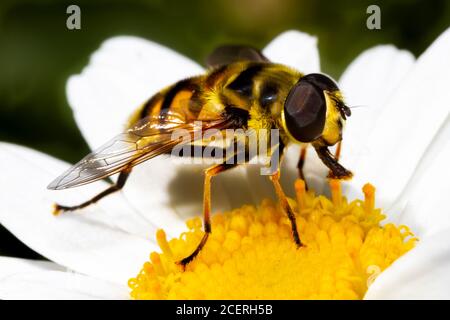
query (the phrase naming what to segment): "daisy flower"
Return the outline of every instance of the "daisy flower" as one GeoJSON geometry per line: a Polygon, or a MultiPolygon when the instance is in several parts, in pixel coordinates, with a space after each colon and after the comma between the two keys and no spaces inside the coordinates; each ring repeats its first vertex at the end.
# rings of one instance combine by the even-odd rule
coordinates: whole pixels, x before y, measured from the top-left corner
{"type": "MultiPolygon", "coordinates": [[[[341,161],[356,174],[350,182],[326,181],[327,170],[312,152],[307,154],[304,176],[315,193],[306,190],[303,181],[295,181],[298,149],[295,145],[289,149],[282,168],[283,184],[298,217],[298,228],[307,248],[296,249],[286,225],[286,219],[274,201],[266,199],[274,196],[272,187],[256,166],[238,167],[214,180],[212,203],[214,212],[212,237],[200,255],[182,273],[173,262],[191,250],[201,234],[201,221],[196,216],[201,213],[202,167],[173,164],[165,157],[158,157],[136,167],[123,190],[81,211],[55,217],[51,215],[51,203],[76,204],[89,198],[108,185],[101,181],[80,188],[54,192],[46,190],[47,184],[67,168],[69,164],[21,146],[1,142],[0,163],[3,167],[0,203],[0,222],[20,240],[51,261],[36,261],[0,256],[0,298],[77,299],[120,299],[133,298],[364,298],[369,299],[450,298],[450,216],[444,202],[449,191],[450,127],[449,123],[450,29],[442,34],[416,61],[410,53],[388,46],[378,46],[365,51],[353,61],[338,81],[349,105],[364,105],[368,107],[354,110],[344,132],[341,161]]],[[[90,148],[97,147],[119,132],[134,109],[160,89],[178,80],[205,71],[198,64],[165,47],[141,38],[122,36],[105,41],[81,74],[70,77],[67,84],[67,95],[77,123],[90,148]]],[[[316,39],[304,33],[289,30],[276,38],[262,51],[269,59],[295,68],[305,73],[320,72],[319,58],[316,39]]]]}

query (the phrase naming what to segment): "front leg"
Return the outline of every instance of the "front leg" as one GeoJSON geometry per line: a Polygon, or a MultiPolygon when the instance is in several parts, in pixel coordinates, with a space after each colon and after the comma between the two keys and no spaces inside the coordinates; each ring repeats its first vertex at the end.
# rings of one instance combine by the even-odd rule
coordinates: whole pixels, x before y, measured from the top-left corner
{"type": "Polygon", "coordinates": [[[352,172],[343,167],[332,154],[329,150],[327,146],[320,145],[322,146],[313,145],[319,157],[326,166],[330,169],[329,178],[340,179],[351,179],[353,175],[352,172]]]}

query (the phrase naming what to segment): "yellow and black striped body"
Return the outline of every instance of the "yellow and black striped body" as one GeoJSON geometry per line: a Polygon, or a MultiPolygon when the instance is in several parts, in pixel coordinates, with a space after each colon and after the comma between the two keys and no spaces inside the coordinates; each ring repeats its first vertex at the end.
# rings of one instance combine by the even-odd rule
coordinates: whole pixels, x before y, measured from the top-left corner
{"type": "MultiPolygon", "coordinates": [[[[197,156],[190,150],[200,147],[205,151],[209,150],[204,143],[204,136],[196,137],[199,131],[216,130],[220,139],[225,138],[227,145],[213,146],[221,151],[219,162],[205,170],[203,210],[205,234],[193,253],[179,262],[183,266],[193,260],[203,247],[212,231],[210,221],[211,205],[210,200],[211,178],[242,163],[248,163],[253,157],[261,155],[260,149],[265,146],[264,157],[270,157],[270,170],[263,174],[269,174],[282,207],[290,220],[295,243],[300,247],[301,243],[294,214],[279,182],[279,161],[285,148],[290,142],[311,144],[324,164],[330,169],[330,178],[351,179],[352,173],[340,165],[328,148],[341,140],[344,121],[352,114],[345,104],[336,83],[325,75],[313,73],[306,75],[283,65],[271,63],[257,50],[240,46],[226,46],[214,52],[209,60],[213,62],[228,61],[224,64],[208,71],[203,75],[181,80],[155,94],[130,117],[126,132],[118,135],[95,151],[85,157],[50,184],[48,188],[58,190],[86,184],[119,173],[117,183],[87,201],[75,206],[55,205],[55,213],[81,209],[122,188],[133,167],[154,157],[176,151],[178,146],[187,147],[185,155],[182,151],[178,156],[197,156]],[[187,141],[175,134],[178,129],[187,131],[187,141]],[[235,135],[237,131],[243,132],[245,149],[238,149],[243,134],[235,135]],[[251,139],[256,143],[258,150],[256,155],[251,148],[251,139]],[[229,62],[242,57],[252,60],[245,62],[229,62]],[[229,129],[234,129],[233,137],[228,138],[229,129]],[[272,137],[272,132],[277,132],[280,137],[272,137]]],[[[303,152],[298,167],[301,172],[304,158],[303,152]]]]}
{"type": "Polygon", "coordinates": [[[282,131],[280,115],[287,95],[292,87],[303,75],[299,72],[283,65],[267,62],[237,62],[209,70],[206,74],[182,80],[154,95],[135,112],[130,121],[130,126],[138,121],[147,117],[161,115],[168,111],[174,111],[178,114],[182,114],[186,121],[199,120],[211,120],[221,117],[233,119],[234,129],[263,129],[280,128],[282,141],[287,140],[282,131]]]}

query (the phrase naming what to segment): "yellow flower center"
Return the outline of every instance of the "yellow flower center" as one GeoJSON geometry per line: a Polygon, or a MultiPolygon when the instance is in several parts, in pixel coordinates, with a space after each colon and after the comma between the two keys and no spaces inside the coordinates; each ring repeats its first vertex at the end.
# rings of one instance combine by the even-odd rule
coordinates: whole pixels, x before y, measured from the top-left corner
{"type": "Polygon", "coordinates": [[[342,195],[340,181],[330,180],[331,200],[323,196],[315,196],[314,191],[306,191],[304,181],[298,180],[296,184],[296,201],[290,199],[290,204],[296,213],[298,230],[304,246],[297,248],[292,238],[290,223],[284,212],[271,200],[264,200],[259,207],[247,205],[229,212],[214,215],[212,219],[212,233],[203,249],[184,271],[175,262],[189,255],[197,246],[203,235],[201,218],[193,218],[186,223],[189,229],[178,238],[167,241],[163,230],[157,231],[157,241],[163,253],[153,252],[137,277],[129,280],[132,298],[137,299],[361,299],[376,276],[414,246],[417,240],[406,226],[396,226],[392,224],[381,226],[380,222],[385,218],[380,209],[374,209],[375,188],[368,183],[362,188],[366,199],[349,202],[342,195]]]}

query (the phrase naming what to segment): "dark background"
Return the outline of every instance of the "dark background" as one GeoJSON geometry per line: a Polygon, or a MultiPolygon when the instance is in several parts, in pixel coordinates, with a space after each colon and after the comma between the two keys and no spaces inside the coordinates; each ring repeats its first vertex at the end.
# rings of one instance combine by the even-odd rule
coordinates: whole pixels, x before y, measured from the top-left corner
{"type": "MultiPolygon", "coordinates": [[[[322,70],[337,78],[354,57],[366,48],[382,43],[391,43],[401,48],[408,49],[417,57],[442,32],[450,25],[450,0],[423,1],[419,0],[349,1],[301,0],[224,0],[173,1],[152,0],[106,1],[101,0],[65,1],[48,0],[36,1],[15,1],[1,0],[0,5],[0,140],[26,145],[71,162],[75,161],[89,151],[77,128],[65,97],[65,81],[70,74],[77,73],[87,64],[89,56],[106,38],[121,34],[141,36],[163,44],[200,62],[217,45],[225,42],[247,43],[257,47],[262,47],[278,34],[286,29],[299,29],[318,36],[322,70]],[[66,25],[66,7],[72,3],[81,7],[81,30],[67,30],[66,25]],[[366,9],[371,3],[381,7],[381,30],[367,30],[366,25],[366,9]]],[[[37,256],[0,226],[0,255],[33,257],[37,256]]]]}

